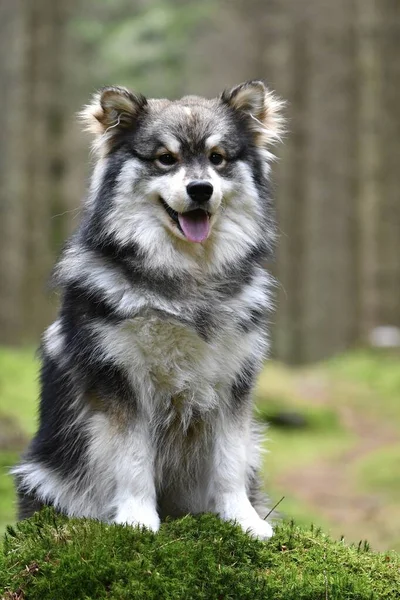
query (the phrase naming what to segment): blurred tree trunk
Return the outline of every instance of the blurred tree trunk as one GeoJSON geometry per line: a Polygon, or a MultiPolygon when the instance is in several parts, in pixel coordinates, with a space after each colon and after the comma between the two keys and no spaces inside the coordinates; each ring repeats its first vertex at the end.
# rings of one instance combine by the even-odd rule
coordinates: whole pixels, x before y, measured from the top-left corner
{"type": "Polygon", "coordinates": [[[306,128],[308,137],[304,158],[304,175],[306,182],[304,214],[303,218],[304,228],[303,276],[301,282],[304,289],[303,335],[304,341],[302,359],[308,361],[320,359],[348,347],[354,339],[357,290],[355,252],[357,237],[357,224],[355,208],[356,182],[356,131],[354,115],[357,109],[357,93],[355,81],[354,2],[350,0],[339,0],[333,3],[328,0],[316,0],[307,4],[307,21],[308,63],[306,128]]]}
{"type": "Polygon", "coordinates": [[[52,312],[46,292],[46,285],[54,259],[54,249],[55,238],[59,235],[56,224],[51,217],[63,211],[62,182],[64,174],[64,155],[61,151],[64,128],[63,97],[65,47],[66,3],[61,0],[36,0],[27,4],[27,34],[28,38],[26,80],[27,89],[26,93],[27,109],[29,116],[27,131],[27,160],[26,164],[27,184],[27,250],[29,258],[29,270],[26,274],[25,286],[26,308],[26,332],[29,337],[35,337],[50,320],[52,312]]]}
{"type": "Polygon", "coordinates": [[[50,320],[53,311],[45,288],[55,256],[66,233],[66,221],[55,216],[70,209],[65,192],[65,164],[68,153],[65,142],[65,113],[70,110],[66,101],[66,88],[65,84],[66,64],[69,55],[66,51],[66,34],[72,5],[59,0],[36,0],[32,2],[4,0],[0,5],[0,45],[3,57],[0,68],[0,81],[2,88],[0,117],[3,134],[0,143],[0,173],[1,177],[0,200],[0,273],[1,283],[0,306],[0,342],[5,343],[19,343],[37,338],[43,328],[50,320]]]}
{"type": "Polygon", "coordinates": [[[359,261],[362,288],[360,298],[360,332],[362,339],[367,340],[372,329],[379,325],[400,325],[400,214],[398,160],[400,149],[400,64],[397,58],[400,54],[400,4],[395,0],[358,0],[358,56],[360,89],[359,132],[359,174],[360,188],[359,199],[360,233],[359,261]]]}
{"type": "Polygon", "coordinates": [[[380,296],[378,285],[378,228],[380,195],[381,159],[379,149],[381,80],[380,75],[379,42],[380,25],[378,21],[376,0],[357,0],[357,58],[359,89],[359,108],[357,117],[358,135],[358,180],[359,184],[358,205],[359,225],[360,231],[358,253],[360,284],[359,304],[360,308],[359,317],[360,321],[359,330],[360,336],[366,340],[370,331],[378,324],[380,296]]]}
{"type": "MultiPolygon", "coordinates": [[[[89,95],[93,93],[94,87],[90,77],[90,71],[93,55],[82,41],[76,22],[88,17],[88,0],[74,0],[64,8],[67,21],[64,48],[64,89],[62,111],[64,118],[62,139],[59,146],[64,162],[62,205],[59,209],[57,217],[53,216],[53,222],[60,221],[55,242],[56,255],[67,238],[76,228],[79,222],[80,210],[87,185],[90,163],[90,137],[82,132],[82,127],[77,117],[77,113],[89,99],[89,95]]],[[[101,10],[101,6],[97,1],[96,7],[101,10]]],[[[108,83],[103,80],[102,84],[108,83]]]]}
{"type": "Polygon", "coordinates": [[[274,353],[282,359],[291,363],[301,360],[304,344],[302,325],[304,306],[302,281],[303,273],[305,184],[303,159],[305,154],[306,130],[306,93],[308,77],[307,64],[307,31],[304,16],[304,2],[296,0],[275,0],[271,4],[262,29],[259,22],[258,44],[261,50],[259,54],[260,65],[259,70],[260,74],[265,74],[268,84],[282,97],[290,100],[286,108],[287,126],[289,132],[282,146],[276,149],[280,160],[276,169],[277,190],[276,197],[278,230],[279,234],[276,255],[276,263],[269,266],[278,279],[277,308],[274,317],[273,339],[274,353]]]}
{"type": "Polygon", "coordinates": [[[381,187],[379,196],[378,213],[379,227],[377,233],[378,256],[376,262],[379,266],[377,284],[380,296],[378,316],[379,324],[400,326],[400,188],[399,167],[400,145],[400,2],[396,0],[378,0],[377,7],[378,22],[381,26],[380,45],[381,89],[380,137],[378,152],[381,158],[381,187]]]}
{"type": "Polygon", "coordinates": [[[22,0],[3,0],[0,4],[0,53],[2,57],[0,64],[0,129],[1,133],[0,140],[0,280],[1,284],[0,303],[0,343],[16,343],[21,333],[23,322],[23,284],[25,261],[24,239],[26,234],[24,219],[23,194],[23,162],[25,127],[25,118],[22,100],[24,48],[25,38],[22,0]]]}

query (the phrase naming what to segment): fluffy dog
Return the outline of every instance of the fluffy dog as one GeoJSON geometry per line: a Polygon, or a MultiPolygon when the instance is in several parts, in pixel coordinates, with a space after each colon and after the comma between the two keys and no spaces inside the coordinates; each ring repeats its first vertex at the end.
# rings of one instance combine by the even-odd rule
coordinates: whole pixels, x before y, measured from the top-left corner
{"type": "Polygon", "coordinates": [[[103,88],[81,114],[88,130],[95,134],[97,161],[79,229],[68,242],[55,271],[55,281],[61,291],[62,302],[58,318],[42,336],[40,427],[15,473],[22,519],[46,503],[67,514],[148,527],[156,531],[163,516],[213,511],[223,519],[237,521],[243,529],[262,539],[272,536],[272,526],[263,519],[268,511],[259,487],[260,433],[252,418],[251,391],[267,350],[266,321],[270,305],[271,279],[262,266],[275,241],[269,187],[270,144],[278,140],[282,129],[281,103],[259,80],[242,84],[212,100],[191,96],[175,101],[146,98],[119,87],[103,88]]]}

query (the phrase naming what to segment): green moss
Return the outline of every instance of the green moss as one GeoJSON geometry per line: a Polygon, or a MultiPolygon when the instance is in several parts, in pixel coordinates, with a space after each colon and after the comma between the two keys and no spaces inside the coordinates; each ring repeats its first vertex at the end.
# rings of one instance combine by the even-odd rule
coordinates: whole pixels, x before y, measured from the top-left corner
{"type": "Polygon", "coordinates": [[[291,523],[277,525],[276,534],[269,542],[263,543],[250,538],[233,524],[224,523],[214,516],[187,517],[163,524],[158,534],[126,526],[108,525],[96,521],[71,519],[56,515],[49,509],[18,525],[17,529],[9,529],[4,545],[3,569],[0,582],[8,599],[18,590],[21,597],[31,600],[128,599],[245,599],[304,600],[345,599],[350,600],[395,599],[400,589],[400,563],[398,555],[373,553],[364,545],[348,546],[343,542],[334,542],[319,531],[303,530],[291,523]]]}

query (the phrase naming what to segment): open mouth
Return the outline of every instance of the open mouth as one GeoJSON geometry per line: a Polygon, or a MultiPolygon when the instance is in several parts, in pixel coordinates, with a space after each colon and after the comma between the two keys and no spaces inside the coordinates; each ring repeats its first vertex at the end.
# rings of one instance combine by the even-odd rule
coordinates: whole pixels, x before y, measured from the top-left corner
{"type": "Polygon", "coordinates": [[[161,202],[166,212],[189,241],[200,243],[206,240],[210,231],[210,214],[206,211],[202,209],[196,209],[183,213],[179,213],[174,210],[160,197],[161,202]]]}

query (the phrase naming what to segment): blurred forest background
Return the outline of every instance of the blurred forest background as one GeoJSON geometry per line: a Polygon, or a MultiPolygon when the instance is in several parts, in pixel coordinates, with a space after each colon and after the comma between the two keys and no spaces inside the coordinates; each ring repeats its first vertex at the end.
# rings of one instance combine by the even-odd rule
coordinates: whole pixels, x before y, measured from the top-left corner
{"type": "MultiPolygon", "coordinates": [[[[262,415],[271,422],[272,454],[267,463],[275,497],[285,493],[287,514],[325,524],[336,534],[345,533],[352,539],[367,537],[378,547],[400,547],[400,481],[400,360],[397,348],[400,344],[400,0],[51,0],[0,0],[0,344],[7,348],[0,352],[0,449],[3,465],[11,464],[34,428],[37,366],[31,350],[56,311],[58,297],[45,291],[50,271],[67,235],[76,227],[90,169],[89,140],[81,131],[74,116],[95,89],[106,84],[121,84],[150,96],[177,97],[190,92],[212,97],[227,87],[252,78],[262,78],[287,101],[288,134],[274,169],[275,192],[280,238],[273,270],[279,282],[272,334],[274,359],[259,384],[259,404],[262,415]],[[302,414],[305,429],[279,430],[281,409],[302,414]],[[392,346],[392,350],[371,350],[371,345],[392,346]],[[298,369],[283,365],[307,364],[298,369]]],[[[0,483],[0,523],[13,520],[11,480],[0,483]]]]}

